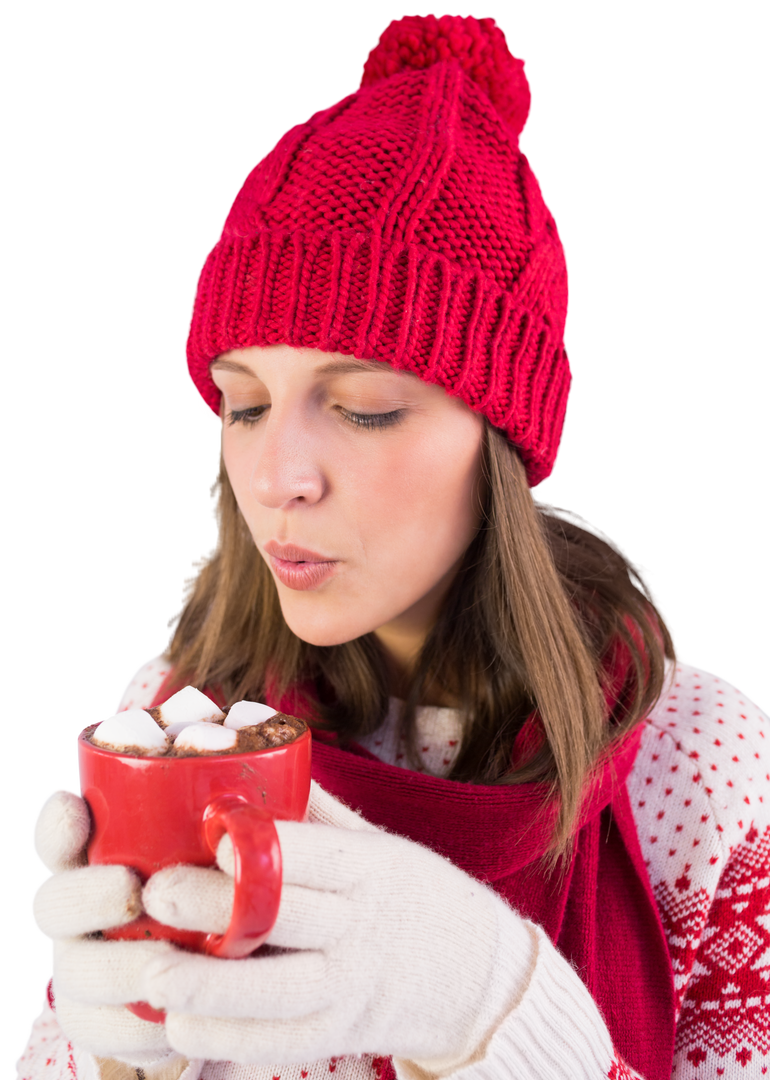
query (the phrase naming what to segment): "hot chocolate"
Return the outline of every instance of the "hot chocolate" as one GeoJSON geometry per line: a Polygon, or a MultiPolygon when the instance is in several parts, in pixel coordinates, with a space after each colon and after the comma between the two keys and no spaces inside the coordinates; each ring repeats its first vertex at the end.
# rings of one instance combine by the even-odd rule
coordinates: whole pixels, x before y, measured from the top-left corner
{"type": "Polygon", "coordinates": [[[192,686],[187,686],[159,706],[148,709],[132,709],[119,713],[95,727],[87,738],[97,747],[134,756],[157,756],[180,757],[244,753],[279,747],[292,742],[308,728],[303,720],[277,712],[263,703],[242,701],[222,710],[206,696],[192,686]]]}
{"type": "Polygon", "coordinates": [[[227,726],[227,719],[221,724],[217,722],[190,726],[178,736],[167,753],[173,757],[207,754],[245,753],[279,747],[293,741],[307,729],[305,722],[300,719],[276,712],[273,717],[260,723],[234,729],[227,726]]]}

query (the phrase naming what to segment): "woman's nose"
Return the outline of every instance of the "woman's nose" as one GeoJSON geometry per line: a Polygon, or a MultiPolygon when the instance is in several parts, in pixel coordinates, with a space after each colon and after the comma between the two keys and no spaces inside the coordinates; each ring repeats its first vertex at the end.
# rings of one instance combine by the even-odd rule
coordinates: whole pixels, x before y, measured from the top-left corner
{"type": "Polygon", "coordinates": [[[272,407],[263,421],[261,440],[257,449],[249,484],[250,492],[261,505],[273,509],[281,509],[296,500],[308,504],[316,503],[323,495],[326,486],[323,472],[314,450],[315,442],[311,425],[306,419],[292,410],[291,414],[282,414],[272,407]]]}

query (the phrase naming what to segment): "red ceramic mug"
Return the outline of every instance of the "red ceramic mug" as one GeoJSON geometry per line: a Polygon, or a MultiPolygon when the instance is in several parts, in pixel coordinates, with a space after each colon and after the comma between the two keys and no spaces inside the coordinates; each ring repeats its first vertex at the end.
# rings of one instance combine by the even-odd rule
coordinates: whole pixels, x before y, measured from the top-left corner
{"type": "MultiPolygon", "coordinates": [[[[164,939],[189,949],[227,958],[245,958],[265,941],[277,918],[281,891],[281,853],[273,819],[302,820],[306,815],[310,784],[311,737],[309,730],[282,746],[252,752],[182,757],[134,756],[100,748],[88,740],[96,725],[92,725],[79,735],[79,763],[82,794],[91,812],[92,828],[88,846],[89,864],[121,864],[135,869],[143,882],[163,867],[184,863],[209,867],[214,865],[217,846],[225,831],[231,836],[235,857],[234,902],[230,925],[223,935],[181,930],[160,923],[144,914],[127,925],[104,932],[111,939],[164,939]]],[[[162,1022],[165,1015],[142,1001],[128,1006],[139,1018],[162,1022]]]]}

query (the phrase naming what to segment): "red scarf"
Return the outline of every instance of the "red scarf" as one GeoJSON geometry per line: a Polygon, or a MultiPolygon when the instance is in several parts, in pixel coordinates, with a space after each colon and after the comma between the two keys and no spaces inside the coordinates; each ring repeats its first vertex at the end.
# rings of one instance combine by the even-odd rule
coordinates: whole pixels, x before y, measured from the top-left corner
{"type": "MultiPolygon", "coordinates": [[[[544,789],[540,784],[486,786],[442,779],[385,764],[357,744],[344,751],[334,745],[335,737],[314,730],[312,774],[322,787],[375,824],[439,852],[463,870],[490,885],[520,913],[542,926],[562,954],[573,964],[599,1006],[618,1053],[647,1080],[670,1080],[674,1053],[675,999],[672,967],[662,926],[640,849],[626,785],[639,745],[642,727],[637,727],[600,770],[596,782],[584,804],[570,862],[548,875],[544,857],[553,816],[542,812],[544,789]]],[[[297,687],[270,704],[278,710],[313,720],[315,709],[312,694],[297,687]]],[[[518,736],[513,759],[519,757],[533,735],[533,717],[518,736]]],[[[178,687],[171,672],[153,701],[160,704],[178,687]]],[[[395,1073],[389,1060],[384,1062],[380,1080],[394,1080],[395,1073]]],[[[221,695],[206,687],[208,695],[221,701],[221,695]]]]}

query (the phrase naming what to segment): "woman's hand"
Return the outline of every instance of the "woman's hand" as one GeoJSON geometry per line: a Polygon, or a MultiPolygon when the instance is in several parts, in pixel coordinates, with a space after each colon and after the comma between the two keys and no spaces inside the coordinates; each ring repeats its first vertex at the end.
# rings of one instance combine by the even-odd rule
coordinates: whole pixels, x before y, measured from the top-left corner
{"type": "Polygon", "coordinates": [[[142,912],[141,885],[135,873],[123,866],[86,866],[86,845],[90,829],[90,816],[84,800],[68,792],[58,792],[47,801],[36,823],[35,842],[39,856],[53,874],[38,891],[34,907],[36,920],[42,931],[54,940],[54,986],[57,1020],[71,1043],[104,1057],[121,1058],[137,1065],[148,1064],[171,1050],[163,1026],[138,1019],[123,1006],[126,1001],[135,1000],[120,993],[121,950],[137,945],[147,959],[166,943],[103,942],[82,936],[127,924],[142,912]],[[82,956],[104,947],[109,950],[101,953],[111,990],[105,994],[99,978],[89,986],[76,979],[78,989],[74,995],[69,992],[72,968],[79,972],[82,956]]]}
{"type": "MultiPolygon", "coordinates": [[[[284,882],[279,917],[267,943],[284,951],[233,962],[179,951],[149,959],[136,955],[134,993],[167,1012],[166,1031],[171,1046],[188,1056],[276,1066],[370,1051],[411,1060],[432,1072],[453,1070],[482,1053],[487,1039],[524,993],[538,954],[538,934],[494,893],[433,852],[400,837],[374,829],[337,803],[352,828],[277,821],[284,868],[284,882]]],[[[227,874],[190,867],[175,867],[159,872],[145,886],[143,903],[152,917],[181,927],[219,932],[228,924],[233,885],[227,874]]],[[[232,869],[232,851],[224,838],[217,856],[221,867],[232,869]]]]}
{"type": "MultiPolygon", "coordinates": [[[[166,1026],[135,1024],[133,1039],[150,1027],[184,1056],[274,1065],[370,1051],[412,1060],[432,1071],[448,1071],[481,1054],[488,1038],[526,989],[538,952],[536,929],[513,913],[497,895],[436,854],[409,841],[374,829],[315,785],[309,823],[276,822],[284,863],[284,885],[278,920],[268,940],[272,954],[231,961],[184,952],[162,942],[69,941],[60,948],[56,976],[57,994],[110,1020],[108,1038],[131,1039],[112,1025],[111,1012],[135,1019],[117,1003],[143,999],[168,1012],[166,1026]]],[[[144,888],[144,904],[149,913],[167,923],[215,932],[225,929],[232,900],[232,881],[220,871],[178,866],[156,874],[144,888]]],[[[129,892],[119,884],[108,908],[112,919],[129,892]]],[[[232,851],[224,839],[217,854],[224,869],[232,867],[232,851]]],[[[80,1042],[97,1052],[92,1030],[80,1025],[80,1042]]]]}
{"type": "MultiPolygon", "coordinates": [[[[136,965],[155,953],[173,948],[161,942],[105,942],[93,937],[101,931],[129,923],[143,911],[141,883],[135,873],[124,866],[87,866],[86,847],[91,825],[88,807],[82,798],[67,792],[56,792],[43,807],[36,826],[35,845],[40,858],[53,874],[42,886],[35,899],[35,916],[41,930],[54,941],[54,984],[57,1020],[73,1044],[103,1057],[116,1058],[141,1066],[170,1050],[164,1026],[140,1020],[124,1007],[126,1002],[139,999],[126,982],[126,964],[130,984],[136,965]]],[[[218,871],[176,866],[151,879],[158,886],[165,876],[181,875],[166,902],[173,904],[176,897],[187,914],[187,923],[174,918],[171,910],[156,915],[161,921],[213,930],[229,922],[233,891],[232,878],[218,871]],[[205,883],[197,896],[193,885],[197,874],[205,883]]],[[[307,819],[353,829],[374,828],[312,782],[307,819]]],[[[232,868],[233,854],[226,836],[220,846],[226,866],[232,868]]],[[[156,888],[160,906],[163,902],[163,890],[156,888]]]]}

